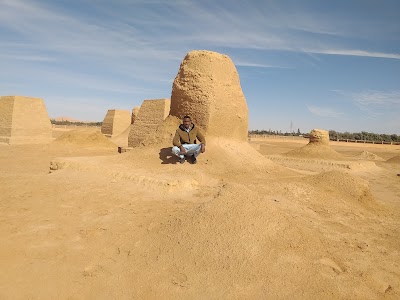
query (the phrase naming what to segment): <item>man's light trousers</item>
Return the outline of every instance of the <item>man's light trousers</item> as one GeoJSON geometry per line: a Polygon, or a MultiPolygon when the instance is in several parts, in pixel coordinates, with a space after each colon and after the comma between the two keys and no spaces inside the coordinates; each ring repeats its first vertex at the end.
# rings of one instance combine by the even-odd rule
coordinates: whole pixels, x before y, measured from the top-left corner
{"type": "Polygon", "coordinates": [[[182,145],[186,151],[186,154],[182,154],[181,153],[180,148],[176,146],[172,147],[172,154],[173,154],[181,158],[184,158],[184,155],[190,156],[193,155],[196,157],[201,153],[201,144],[182,144],[182,145]]]}

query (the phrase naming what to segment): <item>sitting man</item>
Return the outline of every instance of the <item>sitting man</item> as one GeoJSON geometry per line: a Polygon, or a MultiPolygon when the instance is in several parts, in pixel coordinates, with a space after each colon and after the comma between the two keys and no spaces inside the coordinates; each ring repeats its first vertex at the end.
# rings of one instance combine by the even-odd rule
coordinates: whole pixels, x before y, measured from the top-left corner
{"type": "Polygon", "coordinates": [[[192,156],[192,163],[194,164],[198,163],[196,159],[199,154],[205,152],[205,138],[198,128],[192,122],[190,116],[183,116],[183,122],[176,131],[175,138],[174,136],[173,143],[174,147],[172,149],[172,153],[180,158],[180,162],[181,164],[185,162],[185,156],[192,156]],[[201,144],[196,144],[196,138],[198,139],[201,144]]]}

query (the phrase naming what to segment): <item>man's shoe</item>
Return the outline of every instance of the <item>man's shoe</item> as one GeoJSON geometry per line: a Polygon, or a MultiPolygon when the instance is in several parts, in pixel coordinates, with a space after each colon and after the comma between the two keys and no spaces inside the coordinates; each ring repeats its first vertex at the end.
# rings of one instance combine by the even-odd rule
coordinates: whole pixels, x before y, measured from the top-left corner
{"type": "Polygon", "coordinates": [[[197,160],[195,156],[193,156],[192,160],[192,164],[197,164],[197,160]]]}
{"type": "Polygon", "coordinates": [[[179,159],[180,164],[183,164],[185,161],[185,157],[179,159]]]}

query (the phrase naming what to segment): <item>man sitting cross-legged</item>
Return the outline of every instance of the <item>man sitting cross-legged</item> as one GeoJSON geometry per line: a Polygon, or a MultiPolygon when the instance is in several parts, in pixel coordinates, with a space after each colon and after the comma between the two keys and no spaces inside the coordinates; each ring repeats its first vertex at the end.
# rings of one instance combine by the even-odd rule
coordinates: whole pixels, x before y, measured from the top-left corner
{"type": "Polygon", "coordinates": [[[180,163],[185,163],[185,157],[192,156],[192,163],[195,164],[197,163],[197,156],[201,153],[205,153],[205,143],[206,143],[204,135],[200,131],[198,127],[193,124],[189,116],[183,116],[183,122],[176,131],[175,138],[174,136],[173,143],[174,147],[172,149],[172,153],[180,158],[180,163]],[[201,144],[197,144],[197,139],[198,139],[201,144]]]}

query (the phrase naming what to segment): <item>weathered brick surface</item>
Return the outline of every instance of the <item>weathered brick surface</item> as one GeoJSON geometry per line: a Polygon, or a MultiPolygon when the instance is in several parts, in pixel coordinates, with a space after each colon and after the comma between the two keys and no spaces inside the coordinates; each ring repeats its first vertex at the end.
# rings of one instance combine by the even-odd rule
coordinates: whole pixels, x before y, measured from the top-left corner
{"type": "Polygon", "coordinates": [[[15,144],[27,144],[48,143],[52,141],[52,134],[51,123],[43,100],[44,99],[20,96],[2,96],[0,99],[0,143],[15,144]]]}
{"type": "Polygon", "coordinates": [[[8,142],[8,140],[11,136],[12,121],[12,117],[14,106],[14,99],[11,97],[1,97],[0,100],[0,142],[8,142]]]}
{"type": "Polygon", "coordinates": [[[134,107],[132,111],[131,120],[131,124],[135,124],[134,123],[136,120],[137,119],[140,108],[140,106],[136,106],[138,107],[134,107]]]}
{"type": "Polygon", "coordinates": [[[101,132],[107,136],[111,137],[116,136],[122,133],[131,123],[131,112],[127,110],[118,110],[112,109],[114,110],[108,110],[108,111],[103,121],[101,129],[101,132]]]}
{"type": "Polygon", "coordinates": [[[329,143],[329,131],[320,129],[312,129],[309,135],[309,142],[312,143],[316,143],[326,145],[330,144],[329,143]]]}
{"type": "Polygon", "coordinates": [[[153,100],[144,100],[140,108],[137,118],[132,126],[128,139],[128,146],[133,147],[137,146],[162,123],[169,113],[170,107],[170,99],[155,99],[153,100]]]}
{"type": "Polygon", "coordinates": [[[204,130],[205,133],[210,136],[225,137],[231,139],[247,141],[248,129],[248,110],[245,97],[242,91],[238,73],[231,59],[226,55],[214,52],[202,50],[200,51],[195,50],[188,53],[182,62],[179,70],[173,84],[171,99],[171,109],[170,114],[180,119],[185,115],[190,115],[194,123],[204,130]]]}

